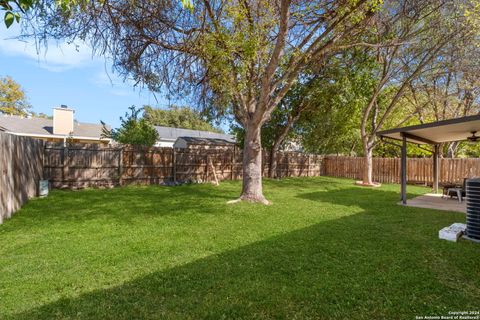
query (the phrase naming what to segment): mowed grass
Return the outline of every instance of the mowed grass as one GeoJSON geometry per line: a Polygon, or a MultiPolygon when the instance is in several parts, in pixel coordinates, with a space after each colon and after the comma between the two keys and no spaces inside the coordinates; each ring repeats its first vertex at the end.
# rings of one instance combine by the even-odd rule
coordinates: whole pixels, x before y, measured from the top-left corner
{"type": "MultiPolygon", "coordinates": [[[[237,197],[241,187],[240,182],[223,182],[220,186],[204,185],[127,187],[105,190],[53,191],[48,198],[33,200],[0,227],[0,319],[310,319],[413,319],[418,315],[447,315],[449,311],[480,310],[480,245],[465,241],[454,243],[438,240],[438,230],[454,222],[465,222],[465,214],[398,206],[399,186],[387,184],[376,190],[354,186],[351,180],[322,177],[264,181],[265,194],[274,204],[270,206],[241,203],[227,206],[227,201],[237,197]]],[[[419,187],[409,187],[410,197],[429,191],[419,187]]]]}

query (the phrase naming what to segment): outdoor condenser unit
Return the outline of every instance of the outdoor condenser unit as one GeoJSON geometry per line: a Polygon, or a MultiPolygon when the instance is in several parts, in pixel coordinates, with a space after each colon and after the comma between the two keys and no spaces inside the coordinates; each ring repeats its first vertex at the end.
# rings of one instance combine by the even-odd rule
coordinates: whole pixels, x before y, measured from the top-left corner
{"type": "Polygon", "coordinates": [[[466,234],[466,238],[472,240],[476,242],[480,242],[480,178],[474,178],[472,179],[468,179],[466,183],[466,203],[467,213],[466,234]]]}

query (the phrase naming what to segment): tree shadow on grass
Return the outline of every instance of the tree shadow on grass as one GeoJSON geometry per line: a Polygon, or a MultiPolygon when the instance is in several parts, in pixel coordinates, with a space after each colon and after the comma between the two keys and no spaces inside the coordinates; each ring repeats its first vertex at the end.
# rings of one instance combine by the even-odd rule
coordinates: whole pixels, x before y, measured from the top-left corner
{"type": "MultiPolygon", "coordinates": [[[[327,203],[342,206],[354,206],[362,209],[366,219],[368,218],[376,222],[388,221],[390,223],[395,223],[395,228],[389,231],[385,230],[385,225],[381,224],[372,224],[371,230],[373,231],[375,226],[380,228],[375,232],[392,232],[400,234],[407,228],[420,228],[425,232],[431,234],[436,235],[440,229],[454,222],[465,222],[465,215],[457,212],[447,212],[438,210],[404,206],[400,205],[399,194],[398,192],[352,186],[348,188],[301,193],[295,197],[320,203],[327,203]],[[436,219],[431,219],[433,215],[436,219]]],[[[408,193],[406,198],[410,199],[420,195],[416,193],[408,193]]],[[[413,238],[417,236],[417,233],[412,233],[413,238]]]]}
{"type": "MultiPolygon", "coordinates": [[[[438,258],[451,255],[453,251],[451,247],[444,247],[436,241],[431,241],[430,236],[413,229],[405,229],[402,236],[390,231],[398,227],[394,221],[370,219],[364,212],[356,215],[318,224],[167,270],[159,271],[112,288],[85,293],[77,297],[62,299],[10,317],[16,319],[271,319],[309,318],[322,319],[411,319],[416,315],[445,314],[445,310],[472,310],[478,307],[479,290],[469,292],[461,289],[460,278],[458,288],[445,285],[432,270],[438,258]],[[371,231],[377,229],[388,231],[382,234],[371,231]],[[415,233],[420,233],[415,237],[409,237],[415,233]]],[[[467,275],[475,264],[466,266],[462,261],[468,259],[480,260],[471,247],[460,246],[455,250],[457,259],[447,262],[462,275],[467,275]]],[[[478,278],[473,281],[480,285],[478,278]]]]}
{"type": "Polygon", "coordinates": [[[343,187],[350,185],[353,183],[351,179],[342,179],[323,176],[321,177],[293,177],[277,179],[269,179],[265,178],[264,183],[267,191],[269,187],[280,188],[289,188],[304,189],[324,187],[328,188],[343,187]]]}
{"type": "MultiPolygon", "coordinates": [[[[389,206],[387,207],[404,208],[409,209],[406,207],[397,206],[400,200],[400,192],[390,191],[374,188],[368,188],[357,186],[350,186],[352,187],[338,189],[338,188],[325,189],[320,191],[300,193],[296,197],[303,199],[320,202],[324,202],[348,206],[358,206],[367,210],[373,208],[382,207],[389,206]]],[[[420,194],[414,193],[408,193],[407,196],[408,199],[418,196],[420,194]]]]}

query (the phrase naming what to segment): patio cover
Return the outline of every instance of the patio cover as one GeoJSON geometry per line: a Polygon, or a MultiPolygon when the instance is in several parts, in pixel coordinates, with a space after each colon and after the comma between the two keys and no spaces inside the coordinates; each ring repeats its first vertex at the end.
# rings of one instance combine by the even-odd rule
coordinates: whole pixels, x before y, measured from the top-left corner
{"type": "Polygon", "coordinates": [[[460,141],[467,140],[467,137],[472,135],[471,131],[476,131],[480,134],[480,115],[473,115],[475,116],[470,116],[417,125],[398,128],[378,132],[378,136],[385,138],[389,138],[399,140],[403,140],[402,134],[406,135],[407,142],[418,144],[428,144],[433,145],[445,142],[460,141]]]}
{"type": "Polygon", "coordinates": [[[382,131],[376,134],[381,138],[388,138],[402,141],[401,149],[402,153],[401,160],[401,200],[404,205],[406,204],[407,167],[407,143],[422,144],[426,144],[434,146],[433,155],[433,188],[435,193],[438,192],[439,170],[439,144],[445,142],[460,141],[467,140],[467,137],[471,136],[473,131],[477,131],[480,137],[480,115],[475,115],[441,121],[405,127],[382,131]]]}

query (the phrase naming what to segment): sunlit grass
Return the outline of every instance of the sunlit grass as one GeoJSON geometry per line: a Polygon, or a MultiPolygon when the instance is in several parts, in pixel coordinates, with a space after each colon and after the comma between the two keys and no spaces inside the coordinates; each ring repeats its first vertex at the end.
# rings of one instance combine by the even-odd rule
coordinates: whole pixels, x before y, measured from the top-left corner
{"type": "MultiPolygon", "coordinates": [[[[454,222],[465,222],[464,214],[397,206],[399,186],[387,185],[379,189],[366,189],[353,185],[351,180],[323,178],[265,181],[265,194],[274,204],[267,206],[244,203],[227,205],[227,201],[238,197],[240,182],[224,182],[218,187],[207,185],[128,187],[105,190],[53,191],[48,198],[33,200],[0,227],[0,319],[53,319],[214,318],[329,318],[344,319],[412,318],[416,315],[446,314],[451,310],[477,310],[480,299],[480,246],[468,242],[450,243],[436,239],[439,229],[454,222]]],[[[409,187],[410,196],[427,192],[425,188],[409,187]]]]}

